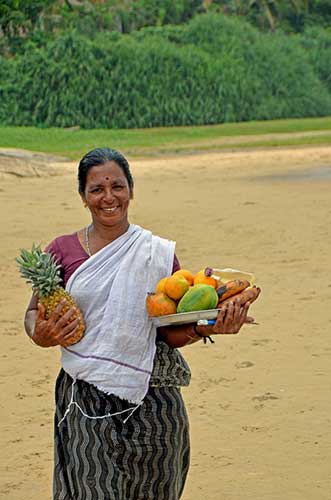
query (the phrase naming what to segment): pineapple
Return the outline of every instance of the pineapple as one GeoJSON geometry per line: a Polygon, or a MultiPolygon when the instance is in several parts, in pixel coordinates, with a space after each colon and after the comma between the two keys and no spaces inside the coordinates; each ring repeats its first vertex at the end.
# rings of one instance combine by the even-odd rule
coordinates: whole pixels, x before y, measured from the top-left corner
{"type": "Polygon", "coordinates": [[[31,252],[22,248],[20,257],[16,259],[21,276],[25,279],[27,283],[32,284],[33,291],[38,294],[38,299],[46,307],[46,320],[62,299],[66,300],[61,312],[62,317],[73,305],[76,309],[76,313],[74,313],[70,319],[71,321],[78,317],[80,320],[80,327],[75,334],[66,345],[71,345],[76,343],[82,338],[85,328],[85,326],[82,314],[72,296],[60,286],[61,279],[59,271],[60,266],[56,264],[54,256],[49,253],[42,251],[40,247],[33,244],[31,252]]]}

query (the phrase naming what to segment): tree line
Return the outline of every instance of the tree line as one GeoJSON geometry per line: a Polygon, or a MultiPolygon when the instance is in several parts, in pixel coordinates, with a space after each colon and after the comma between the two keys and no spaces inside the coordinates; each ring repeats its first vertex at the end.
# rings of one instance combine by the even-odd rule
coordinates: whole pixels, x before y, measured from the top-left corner
{"type": "MultiPolygon", "coordinates": [[[[7,25],[2,24],[2,39],[0,36],[0,124],[21,125],[96,128],[139,128],[159,126],[212,124],[227,122],[331,115],[331,42],[330,31],[318,23],[307,24],[304,30],[292,33],[277,28],[276,22],[268,29],[253,23],[245,13],[249,6],[256,8],[256,2],[233,0],[217,1],[184,0],[90,1],[68,0],[60,2],[49,0],[2,0],[0,4],[1,16],[7,4],[7,25]],[[125,31],[123,17],[118,17],[120,9],[132,18],[132,31],[128,17],[125,31]],[[17,21],[15,29],[9,21],[10,13],[17,21]],[[140,15],[133,15],[136,7],[141,6],[140,15]],[[149,22],[145,26],[148,10],[149,22]]],[[[265,0],[260,6],[278,3],[265,0]]],[[[324,3],[316,1],[320,8],[324,3]]]]}
{"type": "Polygon", "coordinates": [[[331,23],[331,0],[0,0],[0,35],[2,51],[6,47],[13,51],[18,50],[24,41],[30,36],[37,40],[65,30],[75,28],[91,34],[95,31],[106,30],[129,33],[147,26],[162,26],[172,24],[184,24],[198,14],[210,12],[242,17],[260,29],[266,31],[275,31],[280,29],[286,32],[302,32],[307,27],[314,25],[330,27],[331,23]]]}

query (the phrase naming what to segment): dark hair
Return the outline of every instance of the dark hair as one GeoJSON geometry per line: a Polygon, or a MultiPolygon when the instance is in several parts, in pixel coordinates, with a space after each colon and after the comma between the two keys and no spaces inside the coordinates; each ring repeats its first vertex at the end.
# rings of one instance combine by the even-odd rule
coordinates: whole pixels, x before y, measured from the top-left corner
{"type": "Polygon", "coordinates": [[[78,185],[79,193],[82,194],[85,192],[86,182],[88,173],[91,168],[99,165],[103,165],[109,161],[115,162],[122,170],[128,182],[131,194],[132,194],[134,182],[131,174],[129,164],[125,157],[119,152],[115,150],[108,148],[96,148],[87,153],[80,161],[78,168],[78,185]]]}

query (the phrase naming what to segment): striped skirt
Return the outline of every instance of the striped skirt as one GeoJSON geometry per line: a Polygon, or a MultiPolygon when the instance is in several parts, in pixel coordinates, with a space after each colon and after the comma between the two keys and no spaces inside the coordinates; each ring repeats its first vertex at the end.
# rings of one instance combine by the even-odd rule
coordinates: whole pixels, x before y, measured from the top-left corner
{"type": "MultiPolygon", "coordinates": [[[[56,386],[55,443],[55,462],[53,492],[53,500],[178,500],[182,494],[189,465],[189,433],[187,416],[183,400],[179,389],[175,387],[151,387],[143,402],[124,423],[127,413],[101,419],[91,419],[83,415],[77,406],[72,405],[65,419],[58,425],[64,414],[70,401],[72,389],[72,378],[61,369],[56,386]]],[[[74,387],[74,399],[84,413],[90,416],[97,416],[119,412],[135,406],[114,396],[106,395],[86,382],[77,380],[74,387]]]]}

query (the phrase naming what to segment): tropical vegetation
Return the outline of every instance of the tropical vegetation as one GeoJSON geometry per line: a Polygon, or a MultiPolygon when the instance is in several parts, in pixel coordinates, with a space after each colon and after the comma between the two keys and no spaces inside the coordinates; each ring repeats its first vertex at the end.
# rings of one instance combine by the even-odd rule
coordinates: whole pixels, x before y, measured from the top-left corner
{"type": "Polygon", "coordinates": [[[2,0],[0,4],[0,124],[48,127],[114,128],[136,128],[184,125],[199,125],[256,120],[327,116],[331,114],[331,33],[328,27],[331,20],[331,6],[329,0],[135,0],[2,0]]]}

